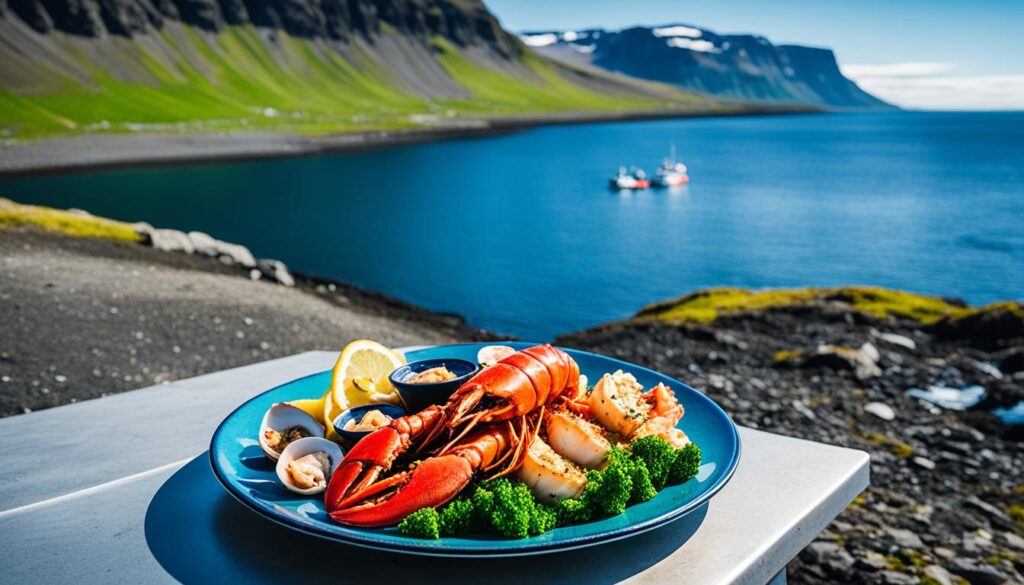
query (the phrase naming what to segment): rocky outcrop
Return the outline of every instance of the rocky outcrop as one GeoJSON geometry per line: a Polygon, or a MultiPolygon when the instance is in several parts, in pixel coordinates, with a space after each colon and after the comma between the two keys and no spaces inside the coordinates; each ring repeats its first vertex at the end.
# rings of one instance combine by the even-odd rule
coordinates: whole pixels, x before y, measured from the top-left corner
{"type": "Polygon", "coordinates": [[[594,29],[579,31],[549,31],[525,33],[522,38],[542,54],[563,60],[588,63],[607,70],[645,79],[677,85],[689,90],[722,97],[753,101],[799,103],[847,109],[879,109],[892,107],[861,89],[841,74],[832,50],[792,45],[776,46],[760,35],[720,35],[711,31],[687,25],[671,24],[657,27],[635,27],[617,31],[594,29]]]}
{"type": "Polygon", "coordinates": [[[1024,315],[1016,302],[978,308],[898,291],[846,287],[840,290],[802,289],[753,292],[721,289],[704,291],[650,306],[635,318],[558,338],[558,343],[639,363],[687,382],[714,398],[739,424],[778,433],[865,450],[871,454],[871,485],[788,569],[790,583],[958,583],[1019,583],[1024,573],[1024,490],[1019,479],[1024,460],[1024,424],[1002,424],[996,411],[1024,401],[1024,342],[1018,338],[1024,315]],[[936,386],[947,390],[984,388],[987,397],[961,410],[947,409],[908,390],[936,386]]]}
{"type": "Polygon", "coordinates": [[[129,37],[161,29],[166,21],[177,21],[209,31],[219,31],[228,25],[251,25],[285,32],[295,37],[340,40],[356,35],[371,38],[388,30],[426,40],[433,36],[441,36],[461,46],[485,44],[504,55],[518,54],[519,47],[514,38],[504,30],[480,0],[263,0],[8,0],[11,11],[35,31],[44,33],[54,30],[77,36],[96,37],[108,34],[129,37]]]}

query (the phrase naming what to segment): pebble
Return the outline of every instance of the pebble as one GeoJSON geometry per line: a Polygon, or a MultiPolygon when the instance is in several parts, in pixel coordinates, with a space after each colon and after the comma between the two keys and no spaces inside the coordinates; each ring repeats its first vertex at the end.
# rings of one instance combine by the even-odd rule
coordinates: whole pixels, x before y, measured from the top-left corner
{"type": "Polygon", "coordinates": [[[936,466],[935,462],[929,459],[919,456],[915,456],[912,460],[913,463],[925,469],[930,470],[935,470],[936,466]]]}
{"type": "Polygon", "coordinates": [[[913,351],[917,349],[917,343],[912,339],[902,335],[890,333],[879,333],[876,337],[890,344],[906,348],[913,351]]]}
{"type": "Polygon", "coordinates": [[[891,421],[895,419],[896,414],[892,407],[884,403],[878,402],[870,402],[864,406],[864,411],[886,421],[891,421]]]}
{"type": "Polygon", "coordinates": [[[920,549],[925,546],[918,535],[912,531],[907,529],[899,528],[886,527],[885,531],[900,548],[920,549]]]}
{"type": "Polygon", "coordinates": [[[906,574],[894,571],[883,571],[879,573],[883,583],[887,585],[918,585],[918,579],[906,574]]]}
{"type": "Polygon", "coordinates": [[[954,578],[947,570],[940,566],[936,565],[930,565],[925,567],[923,571],[924,575],[934,580],[939,585],[952,585],[955,583],[954,578]]]}

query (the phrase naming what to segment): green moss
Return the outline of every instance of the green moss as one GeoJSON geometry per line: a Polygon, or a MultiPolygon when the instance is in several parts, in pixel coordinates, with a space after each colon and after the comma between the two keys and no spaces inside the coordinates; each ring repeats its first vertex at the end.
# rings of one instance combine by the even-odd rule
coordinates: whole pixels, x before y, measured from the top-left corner
{"type": "Polygon", "coordinates": [[[775,352],[772,356],[773,363],[782,364],[791,362],[802,356],[803,350],[799,349],[792,349],[790,350],[783,350],[775,352]]]}
{"type": "Polygon", "coordinates": [[[904,563],[919,568],[923,567],[928,564],[926,559],[922,553],[912,550],[904,549],[899,552],[900,557],[903,559],[904,563]]]}
{"type": "Polygon", "coordinates": [[[927,575],[923,575],[919,577],[919,585],[942,585],[939,581],[927,575]]]}
{"type": "Polygon", "coordinates": [[[863,439],[875,445],[888,447],[889,451],[901,459],[906,459],[913,455],[913,448],[908,444],[879,433],[871,432],[863,432],[859,434],[863,439]]]}
{"type": "Polygon", "coordinates": [[[886,557],[887,569],[891,571],[903,572],[907,569],[906,565],[900,557],[894,555],[890,555],[886,557]]]}
{"type": "Polygon", "coordinates": [[[129,224],[92,216],[78,214],[44,207],[18,204],[7,199],[0,198],[0,229],[15,227],[31,227],[78,237],[87,237],[126,241],[136,241],[141,238],[129,224]]]}
{"type": "Polygon", "coordinates": [[[1018,525],[1024,527],[1024,506],[1013,504],[1007,507],[1007,514],[1016,521],[1018,525]]]}
{"type": "Polygon", "coordinates": [[[890,450],[893,454],[902,459],[907,459],[913,455],[913,448],[908,444],[898,441],[894,441],[890,446],[890,450]]]}
{"type": "Polygon", "coordinates": [[[829,302],[845,303],[853,310],[878,318],[907,318],[923,324],[932,324],[944,318],[956,319],[992,310],[1009,310],[1024,317],[1024,307],[1015,302],[1000,303],[979,308],[961,307],[936,297],[889,289],[850,286],[829,288],[775,289],[757,291],[733,288],[717,288],[696,292],[677,299],[648,306],[638,313],[636,319],[685,324],[705,324],[727,315],[745,312],[829,302]]]}

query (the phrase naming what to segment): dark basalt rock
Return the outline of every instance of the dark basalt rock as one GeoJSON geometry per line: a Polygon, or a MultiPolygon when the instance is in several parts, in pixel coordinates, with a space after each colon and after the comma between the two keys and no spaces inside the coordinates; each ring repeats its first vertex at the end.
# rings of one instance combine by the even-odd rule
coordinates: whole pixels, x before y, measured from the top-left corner
{"type": "Polygon", "coordinates": [[[967,341],[974,347],[987,350],[993,350],[1021,344],[1024,340],[1024,309],[1018,303],[1007,303],[1006,306],[999,306],[964,317],[944,319],[933,325],[932,329],[936,335],[948,339],[958,339],[967,341]]]}
{"type": "Polygon", "coordinates": [[[94,37],[108,34],[129,37],[154,31],[162,27],[166,21],[176,21],[209,31],[221,31],[227,25],[250,25],[283,31],[295,37],[340,40],[356,34],[371,40],[382,33],[384,24],[403,35],[427,42],[431,36],[439,35],[462,47],[477,44],[487,45],[499,54],[507,56],[518,54],[519,44],[509,35],[481,2],[474,0],[455,2],[448,0],[2,0],[10,3],[11,12],[33,29],[41,33],[56,30],[73,35],[94,37]]]}
{"type": "Polygon", "coordinates": [[[872,484],[823,534],[788,567],[789,582],[795,585],[828,582],[861,584],[926,582],[951,573],[974,583],[1023,583],[1024,553],[1002,543],[1024,542],[1024,529],[1011,512],[1012,506],[1024,506],[1019,470],[1024,468],[1024,425],[1006,426],[990,409],[1024,400],[1024,376],[1009,374],[1024,349],[1020,346],[988,351],[978,340],[1014,336],[1013,321],[1004,315],[965,322],[941,331],[909,319],[879,319],[860,313],[853,319],[850,306],[836,301],[731,314],[702,325],[683,325],[640,319],[615,323],[558,338],[558,343],[645,365],[689,383],[713,398],[742,426],[868,451],[872,461],[872,484]],[[905,395],[908,388],[923,388],[941,381],[956,386],[982,384],[989,393],[985,401],[968,411],[945,410],[905,395]],[[854,352],[876,355],[877,374],[857,379],[854,352]],[[889,406],[894,417],[879,416],[873,402],[889,406]],[[976,365],[999,364],[1001,373],[976,365]],[[818,352],[821,347],[860,349],[818,352]],[[914,343],[891,343],[896,336],[914,343]],[[864,349],[869,342],[878,353],[864,349]]]}

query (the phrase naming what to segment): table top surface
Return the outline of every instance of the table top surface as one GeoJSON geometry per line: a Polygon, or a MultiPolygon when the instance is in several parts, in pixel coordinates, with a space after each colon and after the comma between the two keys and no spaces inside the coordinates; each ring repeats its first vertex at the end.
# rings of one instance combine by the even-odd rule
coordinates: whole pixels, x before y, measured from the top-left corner
{"type": "Polygon", "coordinates": [[[336,352],[306,353],[86,402],[0,420],[0,460],[10,472],[0,476],[0,559],[11,582],[123,582],[313,581],[358,582],[416,577],[417,582],[479,580],[481,575],[496,583],[535,579],[596,583],[625,581],[765,584],[869,484],[868,454],[739,427],[744,452],[732,481],[704,508],[666,526],[629,539],[585,549],[523,559],[443,559],[384,553],[326,541],[287,530],[245,509],[223,490],[210,471],[206,450],[211,436],[221,419],[249,397],[293,379],[332,367],[336,352]]]}

